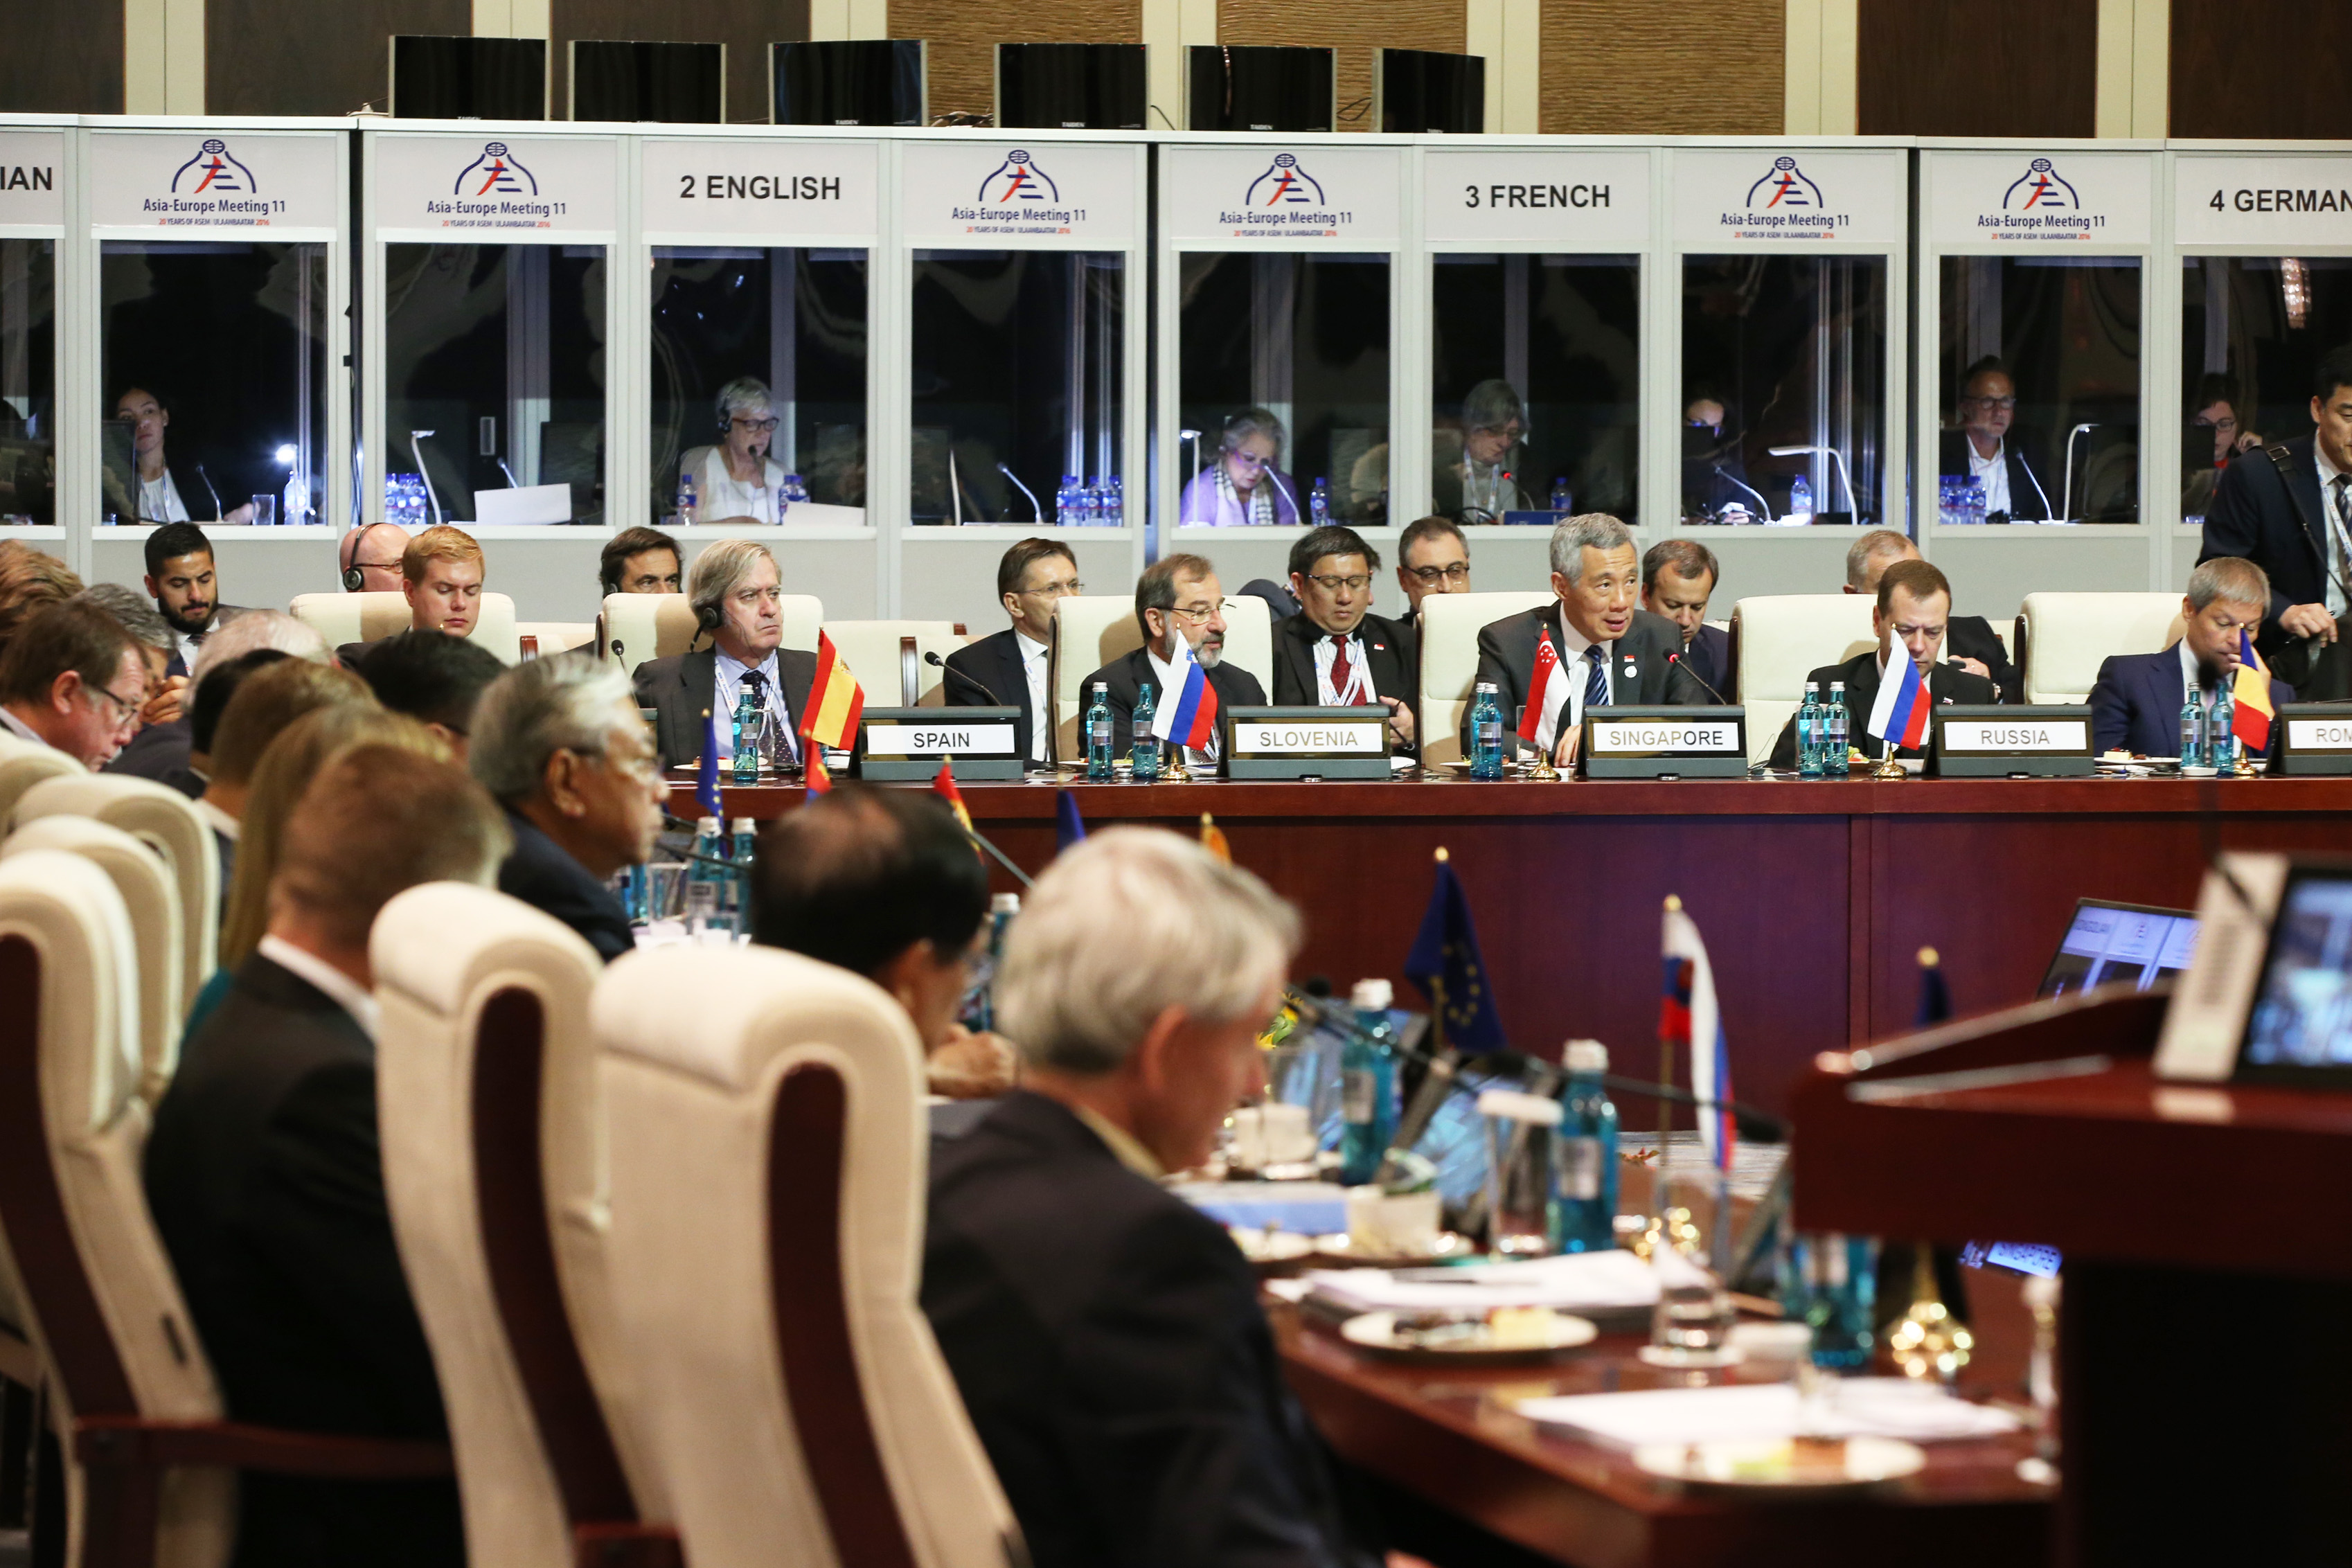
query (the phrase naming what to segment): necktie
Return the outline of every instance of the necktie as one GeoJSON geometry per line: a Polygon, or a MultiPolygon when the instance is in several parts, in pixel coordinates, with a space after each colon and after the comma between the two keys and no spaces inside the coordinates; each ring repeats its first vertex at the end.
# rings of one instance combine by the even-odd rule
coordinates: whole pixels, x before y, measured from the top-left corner
{"type": "Polygon", "coordinates": [[[1347,705],[1351,679],[1351,669],[1347,637],[1334,634],[1330,639],[1333,646],[1330,681],[1338,705],[1347,705]]]}
{"type": "Polygon", "coordinates": [[[779,761],[790,760],[796,754],[788,731],[784,726],[775,722],[768,694],[768,678],[759,669],[747,668],[742,675],[742,687],[751,693],[763,719],[754,744],[772,750],[779,761]]]}
{"type": "Polygon", "coordinates": [[[2352,491],[2352,477],[2338,475],[2332,480],[2334,514],[2338,526],[2331,531],[2330,553],[2334,560],[2337,584],[2345,593],[2348,600],[2352,598],[2352,555],[2347,555],[2346,542],[2347,533],[2352,533],[2352,510],[2347,510],[2347,491],[2352,491]]]}
{"type": "Polygon", "coordinates": [[[1594,644],[1588,648],[1586,655],[1590,667],[1583,701],[1586,709],[1611,706],[1607,665],[1607,650],[1605,645],[1594,644]]]}

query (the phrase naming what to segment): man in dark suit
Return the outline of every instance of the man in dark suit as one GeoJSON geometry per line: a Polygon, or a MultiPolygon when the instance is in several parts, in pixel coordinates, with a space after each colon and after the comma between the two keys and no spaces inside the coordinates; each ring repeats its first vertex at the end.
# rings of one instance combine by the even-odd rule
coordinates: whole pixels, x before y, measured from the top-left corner
{"type": "Polygon", "coordinates": [[[1719,565],[1711,549],[1692,540],[1660,541],[1643,558],[1643,608],[1675,624],[1681,635],[1681,659],[1708,690],[1708,701],[1727,704],[1730,701],[1729,637],[1723,629],[1706,625],[1706,611],[1719,579],[1719,565]]]}
{"type": "Polygon", "coordinates": [[[634,673],[637,706],[656,710],[656,742],[664,768],[696,763],[702,753],[706,712],[714,718],[719,762],[733,758],[731,717],[747,686],[767,714],[771,756],[780,772],[801,765],[801,742],[794,730],[814,680],[817,660],[813,653],[782,647],[781,574],[767,548],[752,539],[729,539],[713,543],[698,557],[688,578],[688,599],[712,637],[713,647],[642,663],[634,673]]]}
{"type": "Polygon", "coordinates": [[[1376,550],[1349,528],[1328,525],[1312,530],[1294,543],[1289,556],[1289,584],[1303,613],[1277,623],[1272,630],[1274,701],[1282,706],[1323,707],[1384,705],[1390,710],[1389,731],[1393,746],[1410,753],[1414,739],[1413,696],[1419,668],[1413,631],[1409,625],[1369,613],[1380,558],[1376,550]]]}
{"type": "MultiPolygon", "coordinates": [[[[1991,705],[1999,700],[1996,688],[1985,678],[1937,658],[1946,643],[1950,601],[1949,583],[1938,568],[1919,559],[1895,561],[1880,574],[1873,619],[1879,647],[1842,664],[1816,668],[1806,677],[1827,700],[1833,683],[1843,682],[1850,745],[1874,759],[1885,756],[1885,742],[1867,733],[1867,724],[1890,658],[1908,658],[1919,668],[1931,705],[1991,705]]],[[[1775,744],[1769,765],[1780,770],[1795,768],[1795,721],[1792,715],[1775,744]]],[[[1920,757],[1923,752],[1903,747],[1897,756],[1920,757]]]]}
{"type": "Polygon", "coordinates": [[[1227,1110],[1264,1084],[1255,1033],[1274,1007],[1297,932],[1297,916],[1255,879],[1174,835],[1116,826],[1066,851],[1038,879],[1009,938],[994,986],[999,1014],[1024,1057],[1024,1081],[972,1130],[938,1148],[932,1171],[920,1300],[1038,1568],[1094,1568],[1111,1563],[1370,1568],[1380,1561],[1348,1510],[1321,1441],[1288,1391],[1251,1270],[1218,1224],[1160,1185],[1160,1173],[1205,1160],[1227,1110]]]}
{"type": "Polygon", "coordinates": [[[1113,722],[1114,754],[1128,755],[1133,743],[1131,716],[1144,681],[1152,684],[1156,710],[1165,708],[1176,673],[1173,639],[1181,635],[1191,646],[1219,703],[1219,726],[1206,749],[1188,752],[1187,767],[1213,767],[1221,754],[1226,721],[1234,707],[1267,705],[1264,689],[1253,674],[1222,663],[1225,631],[1221,584],[1209,561],[1196,554],[1163,556],[1142,573],[1136,588],[1137,615],[1147,645],[1091,673],[1080,686],[1080,712],[1091,705],[1095,684],[1104,683],[1113,722]]]}
{"type": "Polygon", "coordinates": [[[1052,730],[1049,658],[1054,609],[1059,599],[1085,592],[1068,545],[1052,539],[1032,537],[1014,543],[1001,559],[996,582],[1012,626],[966,646],[948,657],[944,697],[948,706],[999,706],[1018,708],[1014,736],[1018,753],[1034,766],[1047,764],[1052,730]]]}
{"type": "MultiPolygon", "coordinates": [[[[1991,681],[2000,692],[1999,701],[2016,705],[2023,701],[2023,675],[2011,660],[2007,647],[1984,617],[1948,616],[1943,658],[1962,669],[1991,681]]],[[[1845,594],[1875,595],[1882,574],[1894,562],[1920,559],[1916,545],[1906,536],[1892,530],[1874,530],[1861,536],[1847,552],[1845,594]]]]}
{"type": "Polygon", "coordinates": [[[175,646],[166,673],[174,678],[192,676],[198,648],[211,633],[245,613],[241,608],[219,603],[214,550],[203,531],[192,522],[173,522],[157,528],[144,540],[145,590],[173,635],[175,646]]]}
{"type": "MultiPolygon", "coordinates": [[[[441,879],[486,884],[507,845],[495,804],[456,767],[391,745],[362,745],[323,769],[285,828],[266,936],[237,973],[228,995],[186,1046],[143,1153],[146,1196],[232,1419],[319,1433],[421,1440],[446,1436],[443,1402],[393,1235],[378,1137],[369,930],[382,906],[405,888],[441,879]]],[[[242,1480],[236,1562],[243,1568],[303,1568],[320,1563],[410,1568],[465,1562],[457,1492],[453,1479],[369,1482],[247,1475],[242,1480]]]]}
{"type": "MultiPolygon", "coordinates": [[[[1529,702],[1539,647],[1549,642],[1559,663],[1528,737],[1565,773],[1573,766],[1587,707],[1670,704],[1696,706],[1713,703],[1691,670],[1681,665],[1682,634],[1672,623],[1639,608],[1640,563],[1633,537],[1622,521],[1604,513],[1587,513],[1563,520],[1552,531],[1549,550],[1554,604],[1493,622],[1479,632],[1477,682],[1494,684],[1507,731],[1529,702]]],[[[1462,728],[1465,752],[1470,749],[1469,722],[1475,703],[1465,707],[1462,728]]]]}
{"type": "MultiPolygon", "coordinates": [[[[2178,645],[2154,653],[2114,656],[2104,661],[2090,698],[2095,750],[2119,750],[2147,757],[2172,757],[2180,754],[2180,715],[2193,689],[2209,715],[2222,684],[2232,679],[2238,668],[2242,633],[2250,636],[2260,627],[2270,603],[2270,584],[2259,565],[2225,556],[2202,563],[2192,571],[2183,605],[2184,635],[2178,645]]],[[[2268,688],[2273,712],[2295,699],[2293,688],[2273,676],[2268,688]]],[[[2269,752],[2275,758],[2284,737],[2284,724],[2272,724],[2269,752]]]]}
{"type": "Polygon", "coordinates": [[[570,925],[608,963],[633,950],[635,942],[625,910],[608,884],[617,871],[647,859],[661,828],[666,793],[650,734],[639,715],[626,679],[612,662],[590,658],[526,660],[496,679],[476,703],[467,763],[475,777],[505,809],[515,846],[499,869],[499,889],[570,925]]]}
{"type": "Polygon", "coordinates": [[[2311,412],[2315,426],[2313,435],[2242,455],[2223,469],[2206,513],[2200,563],[2225,557],[2248,559],[2265,572],[2270,587],[2267,616],[2256,646],[2267,661],[2302,682],[2306,699],[2330,700],[2352,694],[2352,662],[2338,647],[2339,623],[2352,606],[2352,345],[2325,355],[2314,376],[2311,412]],[[2301,649],[2294,647],[2299,639],[2315,639],[2301,649]]]}
{"type": "Polygon", "coordinates": [[[1974,478],[1985,484],[1988,521],[1997,523],[2018,520],[2034,521],[2052,520],[2056,510],[2043,486],[2040,464],[2030,460],[2020,433],[2012,428],[2017,401],[2014,384],[2000,356],[1986,356],[1970,364],[1964,374],[1958,408],[1958,427],[1943,431],[1939,438],[1938,475],[1966,480],[1974,478]]]}

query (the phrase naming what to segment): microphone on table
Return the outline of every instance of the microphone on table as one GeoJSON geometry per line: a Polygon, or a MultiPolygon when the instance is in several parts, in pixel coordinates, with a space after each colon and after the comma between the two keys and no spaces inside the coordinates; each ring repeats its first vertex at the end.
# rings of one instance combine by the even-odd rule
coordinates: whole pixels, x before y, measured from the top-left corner
{"type": "Polygon", "coordinates": [[[946,675],[963,681],[985,699],[987,706],[1017,707],[1022,705],[1006,703],[977,678],[944,660],[939,653],[934,650],[925,652],[923,658],[927,664],[941,669],[946,675]]]}
{"type": "Polygon", "coordinates": [[[194,465],[195,470],[203,480],[215,503],[216,521],[226,522],[226,514],[216,489],[210,479],[205,466],[201,461],[194,465]]]}
{"type": "Polygon", "coordinates": [[[1295,522],[1303,521],[1306,516],[1300,510],[1296,494],[1289,486],[1283,484],[1278,471],[1269,463],[1265,470],[1267,478],[1274,482],[1277,489],[1288,500],[1293,510],[1295,522]]]}
{"type": "Polygon", "coordinates": [[[1769,503],[1762,493],[1737,477],[1730,474],[1719,463],[1712,465],[1712,471],[1757,500],[1763,510],[1763,521],[1769,525],[1774,521],[1769,503]]]}
{"type": "Polygon", "coordinates": [[[1680,652],[1668,655],[1669,666],[1681,665],[1721,706],[1735,706],[1700,675],[1696,666],[1690,664],[1680,652]]]}

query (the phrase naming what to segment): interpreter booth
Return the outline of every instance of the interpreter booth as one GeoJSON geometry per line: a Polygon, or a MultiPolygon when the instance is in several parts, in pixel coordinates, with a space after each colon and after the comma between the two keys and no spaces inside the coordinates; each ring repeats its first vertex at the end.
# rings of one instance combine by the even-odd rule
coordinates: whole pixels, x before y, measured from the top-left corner
{"type": "Polygon", "coordinates": [[[2168,436],[2160,459],[2146,417],[2158,384],[2147,329],[2160,160],[2153,143],[2016,142],[1995,145],[1927,142],[1917,156],[1921,243],[1915,482],[1921,548],[1952,580],[1956,605],[2004,628],[2028,592],[2160,589],[2171,581],[2160,508],[2149,503],[2160,472],[2172,484],[2179,443],[2168,436]]]}
{"type": "Polygon", "coordinates": [[[61,505],[79,487],[61,481],[59,430],[62,344],[58,327],[75,283],[64,263],[68,250],[68,194],[75,184],[79,148],[70,120],[0,115],[0,539],[18,539],[61,558],[69,553],[61,505]]]}
{"type": "Polygon", "coordinates": [[[205,530],[230,603],[271,605],[333,584],[336,543],[352,506],[349,353],[350,130],[343,121],[103,118],[78,122],[79,173],[68,203],[75,241],[59,348],[67,368],[58,499],[69,532],[88,541],[68,557],[89,582],[141,583],[147,536],[165,521],[192,521],[205,530]]]}

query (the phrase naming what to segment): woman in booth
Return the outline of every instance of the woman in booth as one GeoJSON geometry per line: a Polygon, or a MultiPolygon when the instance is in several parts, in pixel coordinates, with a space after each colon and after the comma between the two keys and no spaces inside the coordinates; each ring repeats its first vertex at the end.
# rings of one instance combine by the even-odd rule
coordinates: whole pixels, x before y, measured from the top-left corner
{"type": "Polygon", "coordinates": [[[1500,523],[1508,511],[1528,510],[1530,504],[1518,475],[1525,459],[1524,442],[1528,424],[1519,393],[1507,379],[1492,378],[1475,384],[1465,397],[1461,411],[1459,452],[1441,455],[1433,474],[1434,510],[1466,523],[1500,523]]]}
{"type": "Polygon", "coordinates": [[[255,509],[243,487],[260,481],[238,465],[224,468],[217,483],[227,487],[225,496],[202,461],[176,462],[166,454],[166,433],[173,418],[167,399],[140,384],[126,385],[115,402],[113,419],[130,429],[132,482],[111,468],[105,470],[106,510],[142,525],[200,520],[235,525],[251,522],[255,509]]]}
{"type": "Polygon", "coordinates": [[[729,382],[716,395],[719,442],[701,450],[698,463],[690,452],[688,470],[695,483],[698,523],[777,523],[777,492],[785,477],[783,468],[768,456],[779,422],[769,386],[757,378],[746,376],[729,382]]]}
{"type": "Polygon", "coordinates": [[[1279,469],[1277,461],[1286,433],[1280,420],[1266,408],[1250,407],[1227,417],[1220,430],[1218,460],[1187,482],[1180,507],[1180,523],[1208,526],[1295,525],[1303,521],[1296,480],[1279,469]]]}

